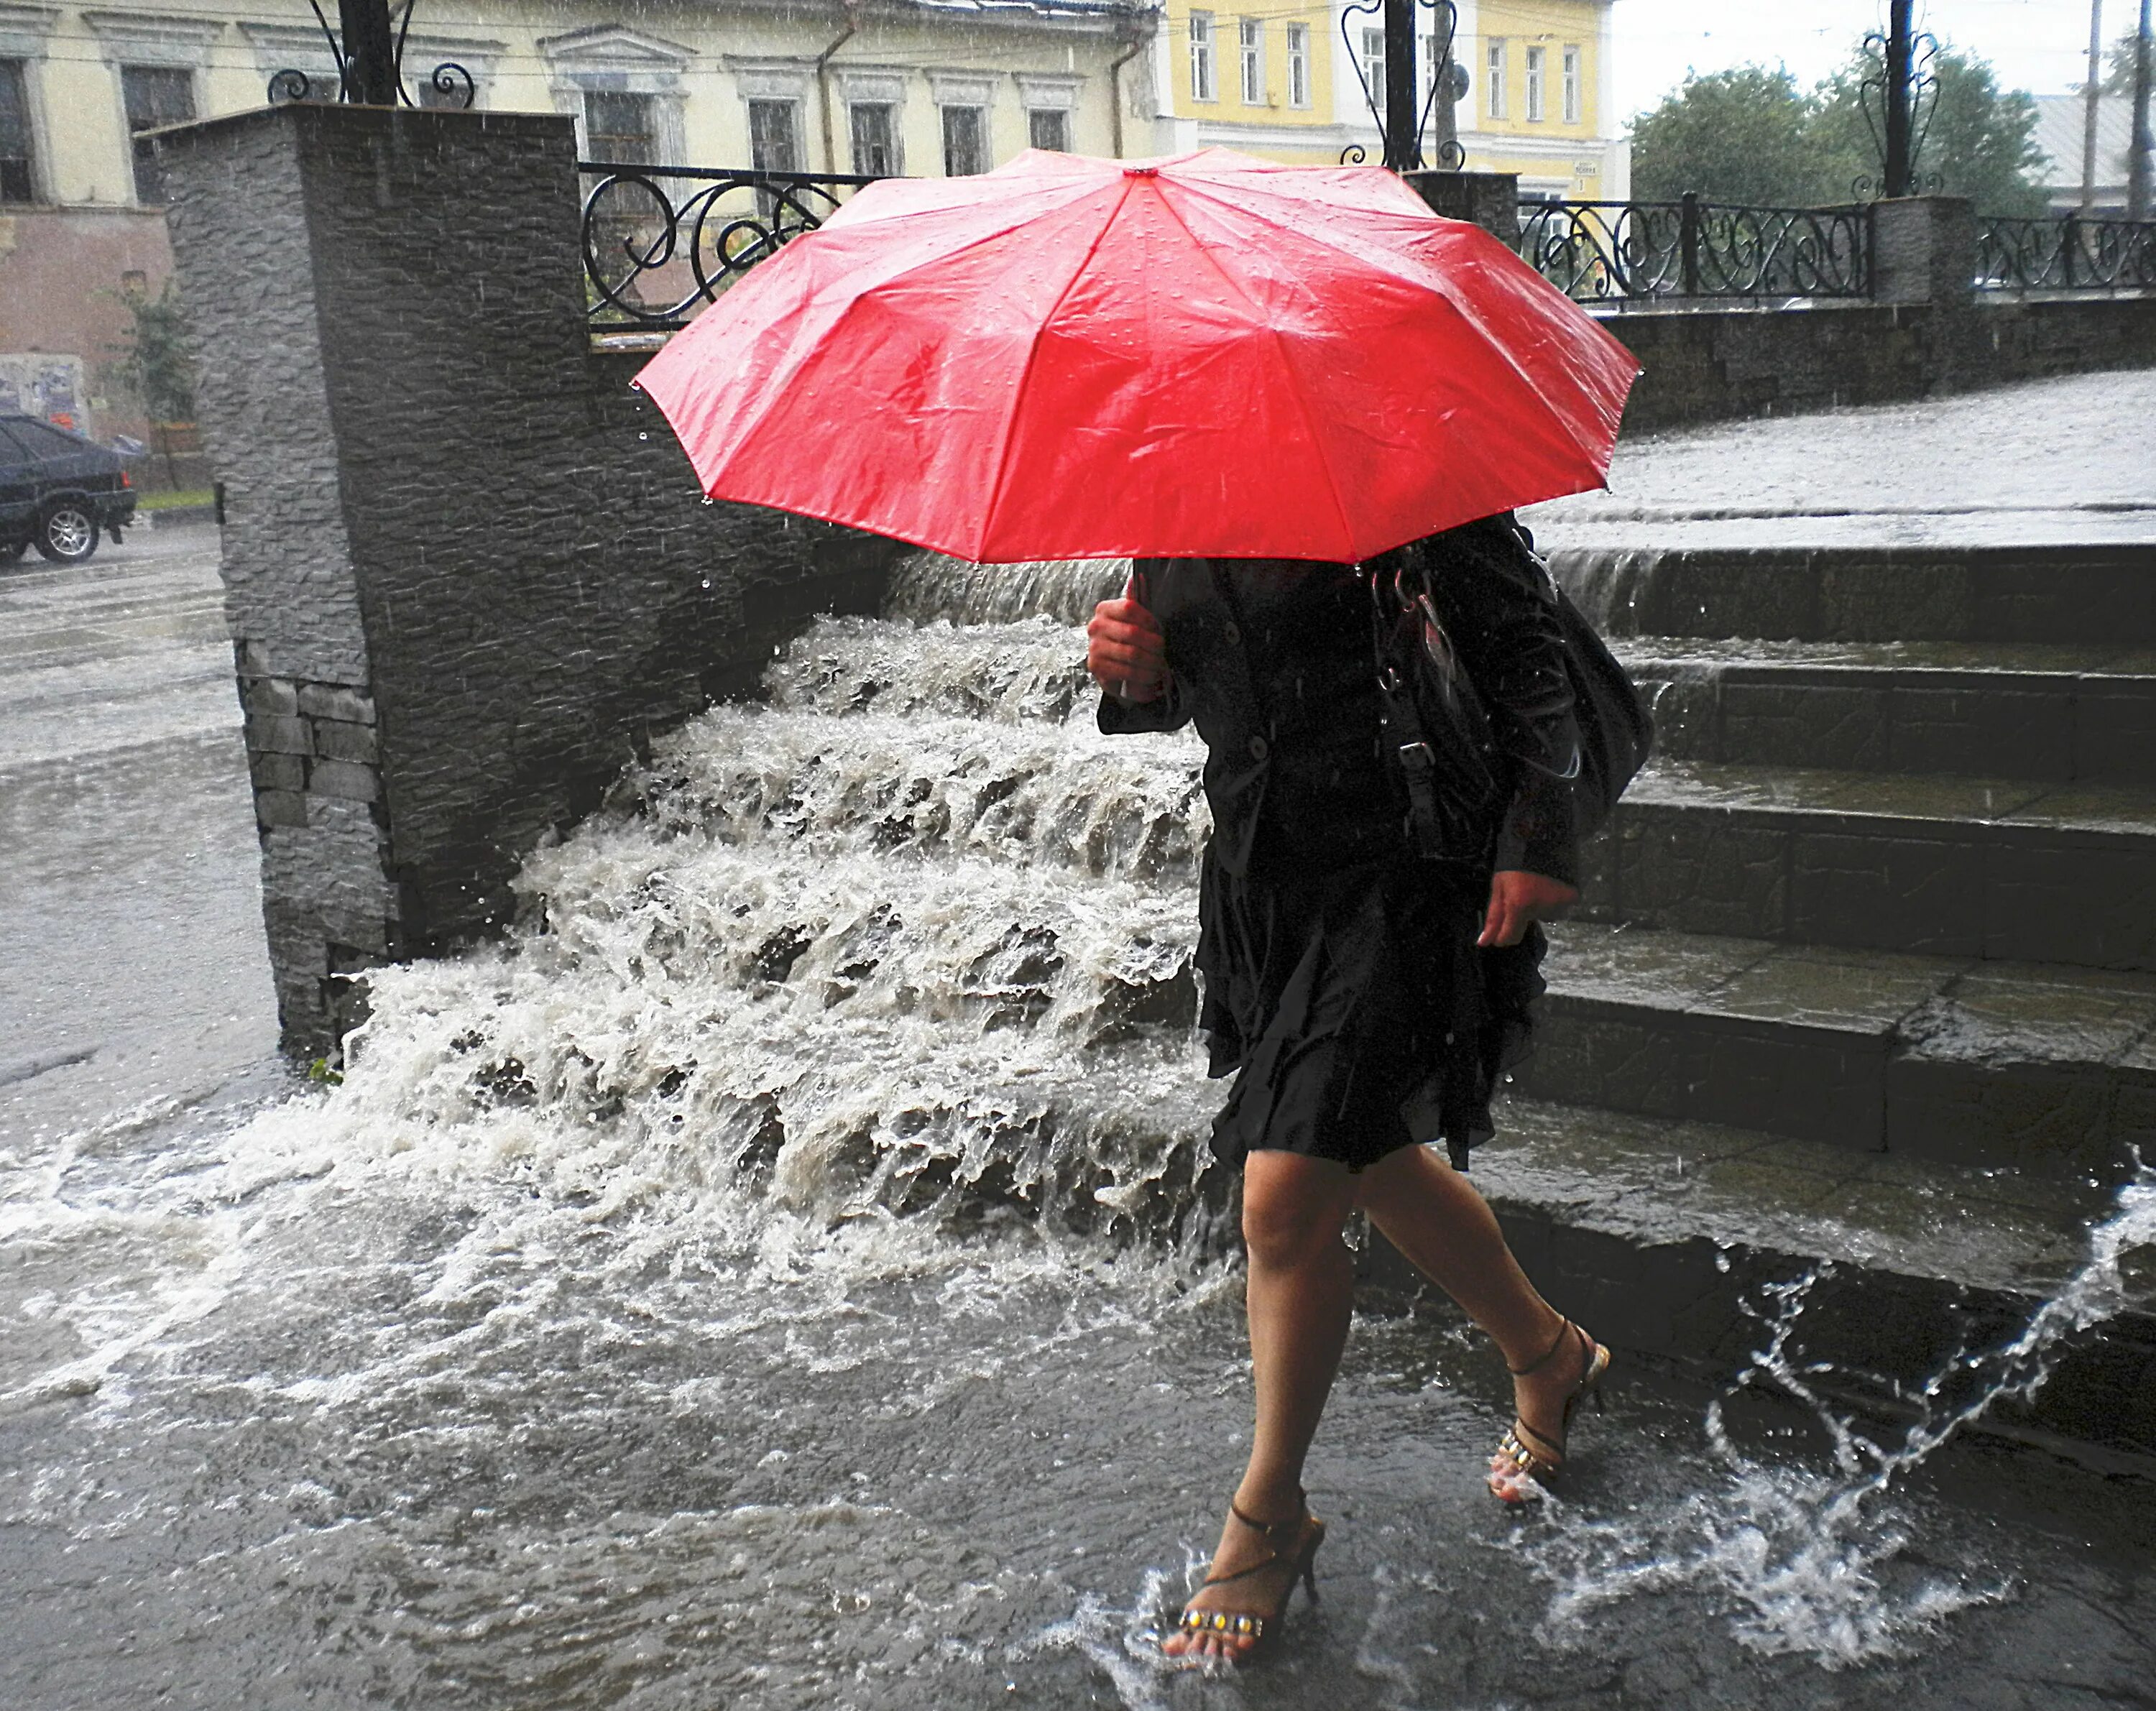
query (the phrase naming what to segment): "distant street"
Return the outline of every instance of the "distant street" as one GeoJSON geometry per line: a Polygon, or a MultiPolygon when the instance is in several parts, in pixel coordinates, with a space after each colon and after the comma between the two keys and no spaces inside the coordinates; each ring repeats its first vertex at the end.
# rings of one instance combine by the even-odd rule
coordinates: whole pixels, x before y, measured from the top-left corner
{"type": "Polygon", "coordinates": [[[0,1148],[100,1121],[151,1099],[185,1100],[210,1092],[275,1053],[275,1010],[261,931],[254,834],[230,652],[222,621],[215,528],[195,526],[105,543],[85,566],[62,569],[31,556],[0,571],[0,1148]]]}

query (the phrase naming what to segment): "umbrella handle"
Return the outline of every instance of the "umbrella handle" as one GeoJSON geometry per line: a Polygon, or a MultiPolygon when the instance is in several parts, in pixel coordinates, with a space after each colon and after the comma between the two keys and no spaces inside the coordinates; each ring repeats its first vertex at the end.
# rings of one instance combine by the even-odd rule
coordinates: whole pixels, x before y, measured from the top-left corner
{"type": "MultiPolygon", "coordinates": [[[[1123,594],[1123,599],[1137,602],[1142,605],[1147,603],[1147,585],[1145,575],[1134,563],[1127,576],[1123,594]]],[[[1122,680],[1118,692],[1119,697],[1127,704],[1135,704],[1130,692],[1129,680],[1122,680]]]]}

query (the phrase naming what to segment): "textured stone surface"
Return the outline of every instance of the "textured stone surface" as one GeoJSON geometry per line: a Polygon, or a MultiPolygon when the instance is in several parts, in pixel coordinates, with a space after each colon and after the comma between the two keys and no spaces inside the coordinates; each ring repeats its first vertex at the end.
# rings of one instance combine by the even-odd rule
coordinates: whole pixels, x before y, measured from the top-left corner
{"type": "Polygon", "coordinates": [[[424,954],[505,919],[509,873],[540,837],[581,817],[654,732],[755,681],[774,644],[815,609],[872,604],[891,548],[760,510],[705,506],[672,434],[627,386],[639,360],[593,355],[585,332],[572,127],[556,116],[289,107],[209,122],[167,139],[176,256],[207,361],[201,419],[228,497],[224,575],[254,752],[306,760],[304,822],[295,822],[289,768],[261,776],[266,907],[288,1041],[310,1053],[331,1044],[354,958],[424,954]]]}
{"type": "Polygon", "coordinates": [[[1921,398],[1943,391],[2042,377],[2156,364],[2156,297],[1995,301],[1988,297],[1973,304],[1826,302],[1794,311],[1765,308],[1615,312],[1603,316],[1603,325],[1631,350],[1644,370],[1627,406],[1627,426],[1634,432],[1699,423],[1921,398]]]}
{"type": "Polygon", "coordinates": [[[2122,1169],[2156,1112],[2156,978],[2044,964],[1770,945],[1757,940],[1574,925],[1555,930],[1546,1023],[1517,1084],[1528,1097],[1672,1119],[1699,1119],[1828,1145],[2069,1179],[2122,1169]]]}

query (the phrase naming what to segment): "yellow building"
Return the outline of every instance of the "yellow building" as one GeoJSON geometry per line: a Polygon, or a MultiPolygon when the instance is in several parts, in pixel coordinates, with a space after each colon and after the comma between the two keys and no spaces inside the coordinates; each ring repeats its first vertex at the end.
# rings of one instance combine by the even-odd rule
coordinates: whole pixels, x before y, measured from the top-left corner
{"type": "Polygon", "coordinates": [[[1206,146],[1227,146],[1291,163],[1318,164],[1337,162],[1358,133],[1339,118],[1339,44],[1332,8],[1325,3],[1292,9],[1276,0],[1224,0],[1211,8],[1184,0],[1166,0],[1153,44],[1154,152],[1170,155],[1206,146]]]}
{"type": "Polygon", "coordinates": [[[1468,74],[1468,90],[1457,108],[1458,131],[1471,170],[1517,172],[1523,197],[1621,200],[1629,195],[1629,145],[1623,140],[1614,98],[1610,18],[1614,0],[1462,0],[1456,58],[1468,74]]]}
{"type": "MultiPolygon", "coordinates": [[[[1365,89],[1382,95],[1384,75],[1383,16],[1341,3],[1297,9],[1281,0],[1222,0],[1211,10],[1187,0],[1167,0],[1153,52],[1156,149],[1164,153],[1219,144],[1288,162],[1333,162],[1357,146],[1373,162],[1382,157],[1381,137],[1365,89]]],[[[1628,188],[1627,148],[1614,131],[1609,0],[1460,0],[1452,55],[1466,74],[1467,90],[1455,112],[1467,168],[1518,173],[1523,196],[1623,197],[1628,188]]],[[[1418,8],[1418,87],[1427,110],[1438,45],[1428,11],[1418,8]]]]}
{"type": "MultiPolygon", "coordinates": [[[[631,163],[931,175],[983,171],[1032,145],[1102,155],[1142,152],[1149,143],[1140,55],[1155,21],[1144,0],[827,0],[815,5],[648,0],[630,10],[575,0],[418,0],[404,59],[407,86],[423,104],[451,100],[428,82],[435,64],[452,61],[469,72],[479,109],[560,112],[574,117],[583,155],[631,163]]],[[[0,410],[28,407],[100,433],[141,430],[124,400],[101,397],[99,378],[126,326],[123,290],[157,291],[170,268],[156,159],[141,131],[264,105],[273,75],[290,68],[333,92],[335,62],[305,0],[165,0],[88,5],[0,0],[0,410]]]]}

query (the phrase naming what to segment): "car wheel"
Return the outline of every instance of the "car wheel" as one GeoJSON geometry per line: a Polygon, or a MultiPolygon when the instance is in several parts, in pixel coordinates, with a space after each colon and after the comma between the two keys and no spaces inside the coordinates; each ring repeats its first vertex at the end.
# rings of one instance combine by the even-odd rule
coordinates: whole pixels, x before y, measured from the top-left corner
{"type": "Polygon", "coordinates": [[[41,520],[34,543],[42,557],[51,562],[71,564],[86,561],[95,551],[99,541],[99,522],[95,514],[87,506],[74,501],[62,501],[48,510],[41,520]]]}

